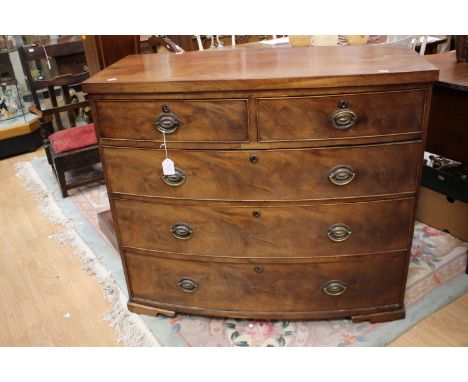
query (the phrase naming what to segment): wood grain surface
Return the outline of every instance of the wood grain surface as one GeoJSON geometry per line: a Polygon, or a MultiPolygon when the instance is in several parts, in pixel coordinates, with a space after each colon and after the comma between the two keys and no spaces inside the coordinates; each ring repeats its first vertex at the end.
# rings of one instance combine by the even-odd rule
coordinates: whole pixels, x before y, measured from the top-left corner
{"type": "Polygon", "coordinates": [[[167,135],[166,140],[171,141],[187,141],[191,142],[204,141],[226,141],[249,142],[247,119],[247,100],[217,100],[205,101],[201,100],[181,101],[170,100],[152,101],[140,101],[127,102],[117,101],[102,101],[96,102],[101,138],[108,138],[142,140],[163,140],[163,134],[155,128],[155,120],[163,113],[162,109],[165,104],[180,121],[180,127],[173,133],[167,135]]]}
{"type": "Polygon", "coordinates": [[[0,282],[0,346],[117,346],[115,331],[100,317],[112,306],[102,295],[101,287],[92,276],[83,271],[83,267],[79,259],[73,256],[73,249],[48,238],[58,232],[61,227],[50,222],[37,212],[37,201],[33,198],[34,194],[23,187],[23,180],[15,176],[15,163],[22,160],[31,160],[35,155],[45,156],[42,146],[37,152],[0,160],[0,175],[3,182],[0,188],[0,282]]]}
{"type": "Polygon", "coordinates": [[[321,200],[395,194],[400,193],[415,193],[421,143],[417,142],[335,148],[288,150],[250,150],[228,151],[170,150],[169,155],[177,167],[186,172],[186,181],[179,187],[168,186],[162,179],[162,170],[161,163],[165,156],[164,150],[152,150],[106,147],[102,151],[109,186],[112,193],[191,199],[214,200],[321,200]],[[343,186],[337,186],[328,179],[331,170],[340,165],[351,166],[356,175],[352,182],[343,186]],[[256,156],[258,162],[252,164],[250,159],[252,155],[256,156]]]}
{"type": "Polygon", "coordinates": [[[324,312],[329,316],[345,316],[358,313],[364,309],[393,305],[393,309],[398,308],[402,277],[401,270],[404,260],[403,254],[398,252],[372,256],[356,257],[337,262],[280,264],[256,263],[249,259],[245,263],[194,261],[190,259],[173,259],[165,257],[141,255],[126,251],[125,256],[133,296],[132,301],[136,302],[140,299],[152,301],[154,305],[164,308],[176,307],[180,311],[194,312],[214,315],[227,314],[233,316],[265,317],[265,312],[275,317],[280,313],[283,318],[296,318],[302,314],[308,313],[308,317],[320,316],[320,312],[324,312]],[[324,292],[324,286],[333,279],[339,281],[346,285],[346,290],[341,295],[331,296],[324,292]],[[199,286],[193,293],[183,291],[178,285],[181,280],[189,278],[199,286]]]}
{"type": "Polygon", "coordinates": [[[468,62],[457,62],[455,51],[453,51],[443,54],[437,54],[425,56],[425,59],[439,69],[439,78],[437,82],[437,86],[444,86],[463,91],[468,91],[468,62]]]}
{"type": "Polygon", "coordinates": [[[413,198],[398,200],[337,204],[270,206],[255,207],[213,206],[206,204],[185,205],[154,203],[146,203],[137,201],[115,200],[115,213],[120,229],[123,246],[171,252],[215,256],[257,258],[330,256],[371,253],[379,251],[404,250],[406,246],[413,205],[413,198]],[[341,242],[332,241],[326,234],[334,224],[346,224],[352,232],[349,238],[341,242]],[[179,222],[184,222],[192,228],[193,236],[189,239],[183,240],[175,238],[171,233],[171,226],[179,222]]]}
{"type": "Polygon", "coordinates": [[[437,80],[438,70],[419,55],[405,47],[382,45],[364,46],[320,47],[274,49],[249,49],[215,50],[158,55],[153,54],[128,56],[95,75],[84,83],[84,91],[95,94],[100,93],[194,92],[224,90],[246,90],[327,87],[376,85],[427,82],[437,80]]]}
{"type": "Polygon", "coordinates": [[[343,94],[332,96],[301,97],[263,98],[257,99],[257,120],[259,141],[270,141],[281,140],[285,141],[316,140],[335,138],[350,138],[389,135],[421,131],[426,94],[426,90],[408,90],[410,91],[355,94],[343,94]],[[346,102],[346,108],[355,113],[357,117],[355,124],[348,129],[340,130],[331,126],[330,119],[334,112],[341,109],[340,102],[346,102]]]}

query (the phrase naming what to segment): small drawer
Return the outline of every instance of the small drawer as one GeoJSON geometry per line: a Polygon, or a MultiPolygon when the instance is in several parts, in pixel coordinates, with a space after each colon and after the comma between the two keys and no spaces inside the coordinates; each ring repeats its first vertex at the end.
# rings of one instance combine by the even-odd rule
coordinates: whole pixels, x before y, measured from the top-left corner
{"type": "Polygon", "coordinates": [[[407,249],[414,198],[394,200],[335,204],[272,206],[228,206],[168,204],[115,199],[114,215],[117,219],[122,246],[167,252],[212,256],[270,258],[277,257],[311,257],[360,254],[407,249]]]}
{"type": "Polygon", "coordinates": [[[257,100],[257,117],[259,141],[296,141],[358,138],[362,137],[393,136],[400,134],[421,132],[426,94],[426,90],[401,91],[323,96],[268,98],[261,98],[257,100]]]}
{"type": "Polygon", "coordinates": [[[417,174],[421,153],[421,142],[402,143],[349,147],[342,148],[236,151],[170,150],[169,155],[177,168],[177,174],[172,177],[163,177],[161,164],[165,156],[164,150],[105,147],[102,152],[111,193],[115,193],[174,198],[212,200],[297,200],[332,199],[386,195],[405,192],[415,193],[416,189],[417,174]]]}
{"type": "Polygon", "coordinates": [[[163,101],[97,101],[96,105],[100,132],[102,138],[137,140],[163,141],[163,132],[165,132],[168,140],[174,142],[202,142],[206,141],[221,142],[249,142],[248,129],[248,123],[247,100],[240,99],[238,100],[203,100],[175,101],[171,100],[163,101]]]}
{"type": "Polygon", "coordinates": [[[165,256],[148,256],[127,251],[124,255],[132,301],[138,300],[179,311],[196,311],[208,314],[221,311],[228,316],[236,316],[236,312],[242,312],[241,316],[281,313],[285,318],[290,313],[326,312],[328,316],[346,316],[346,310],[358,310],[399,304],[403,278],[405,252],[398,252],[351,257],[340,261],[312,262],[313,261],[272,263],[249,260],[236,262],[217,257],[214,261],[196,261],[185,257],[173,258],[165,256]]]}

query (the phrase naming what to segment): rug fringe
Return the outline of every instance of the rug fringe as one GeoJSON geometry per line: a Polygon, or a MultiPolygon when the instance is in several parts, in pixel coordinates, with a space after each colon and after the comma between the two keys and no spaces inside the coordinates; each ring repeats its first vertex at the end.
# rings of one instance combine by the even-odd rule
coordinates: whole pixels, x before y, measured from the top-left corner
{"type": "Polygon", "coordinates": [[[49,199],[54,197],[37,175],[29,162],[18,162],[15,164],[16,172],[16,176],[22,178],[26,189],[33,192],[33,198],[38,202],[37,207],[40,213],[50,221],[55,224],[66,225],[70,221],[63,214],[58,206],[54,203],[50,203],[49,199]]]}
{"type": "Polygon", "coordinates": [[[62,226],[59,232],[48,237],[55,240],[60,244],[71,246],[74,250],[74,255],[81,260],[84,270],[95,278],[102,286],[102,295],[111,302],[111,308],[100,317],[115,329],[117,342],[129,346],[161,346],[139,315],[129,312],[127,308],[127,297],[117,283],[111,273],[104,266],[83,240],[75,228],[72,220],[65,217],[50,192],[38,176],[29,162],[19,162],[15,164],[16,176],[22,179],[26,188],[33,192],[34,198],[38,203],[38,210],[42,216],[54,223],[62,226]]]}

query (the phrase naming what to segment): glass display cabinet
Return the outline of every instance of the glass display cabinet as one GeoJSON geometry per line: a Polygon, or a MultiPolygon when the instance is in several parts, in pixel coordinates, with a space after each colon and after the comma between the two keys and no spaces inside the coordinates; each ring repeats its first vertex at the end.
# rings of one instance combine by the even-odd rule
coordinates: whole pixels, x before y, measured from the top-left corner
{"type": "Polygon", "coordinates": [[[25,108],[23,98],[21,93],[18,87],[18,83],[15,78],[7,77],[0,77],[0,122],[14,119],[20,117],[25,121],[22,122],[26,123],[26,115],[27,111],[25,108]]]}
{"type": "Polygon", "coordinates": [[[0,79],[0,159],[6,157],[29,151],[33,151],[42,145],[42,138],[40,132],[40,124],[38,118],[34,115],[28,112],[28,103],[25,102],[17,80],[13,77],[4,75],[0,79]]]}

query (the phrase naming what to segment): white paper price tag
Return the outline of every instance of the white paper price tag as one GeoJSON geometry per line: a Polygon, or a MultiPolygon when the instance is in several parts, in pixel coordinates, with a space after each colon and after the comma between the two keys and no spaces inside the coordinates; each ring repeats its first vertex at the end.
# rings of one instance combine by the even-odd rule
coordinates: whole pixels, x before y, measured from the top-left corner
{"type": "Polygon", "coordinates": [[[162,165],[163,171],[163,175],[175,175],[175,170],[174,163],[171,159],[167,158],[163,160],[162,165]]]}

